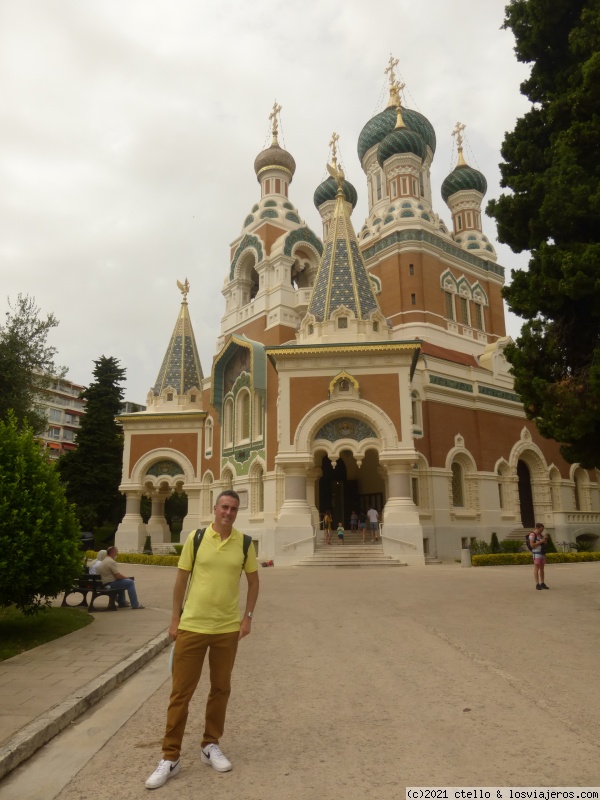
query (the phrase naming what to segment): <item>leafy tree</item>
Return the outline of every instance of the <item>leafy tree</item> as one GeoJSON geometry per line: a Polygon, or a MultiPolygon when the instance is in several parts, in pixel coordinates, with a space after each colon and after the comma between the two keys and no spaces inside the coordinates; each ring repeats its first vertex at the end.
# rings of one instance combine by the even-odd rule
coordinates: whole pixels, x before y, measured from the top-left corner
{"type": "Polygon", "coordinates": [[[57,350],[46,343],[50,330],[58,325],[56,318],[50,313],[44,320],[40,316],[40,309],[36,306],[33,298],[19,294],[14,308],[9,304],[10,309],[6,314],[5,324],[0,326],[0,419],[7,420],[9,411],[13,411],[19,424],[23,423],[32,427],[35,434],[45,430],[47,423],[46,417],[36,406],[41,391],[48,382],[47,376],[58,373],[54,361],[57,350]]]}
{"type": "Polygon", "coordinates": [[[486,211],[498,221],[498,237],[516,252],[531,251],[528,271],[518,270],[504,293],[511,310],[527,320],[516,343],[505,351],[515,376],[515,388],[523,398],[527,418],[534,419],[541,434],[565,444],[560,448],[565,458],[589,468],[600,464],[600,161],[597,150],[600,139],[600,5],[598,0],[512,0],[506,8],[505,27],[510,27],[515,35],[517,59],[532,65],[530,76],[520,87],[534,105],[505,137],[502,149],[502,185],[512,191],[489,203],[486,211]]]}
{"type": "Polygon", "coordinates": [[[74,510],[68,504],[56,470],[53,465],[48,464],[40,445],[36,442],[31,428],[19,429],[15,415],[9,411],[7,421],[0,420],[0,608],[15,604],[24,614],[35,614],[43,608],[81,572],[82,558],[79,550],[80,530],[74,510]]]}
{"type": "Polygon", "coordinates": [[[62,456],[59,462],[60,475],[67,486],[67,498],[76,505],[77,514],[82,525],[87,528],[96,527],[108,522],[116,525],[123,517],[125,501],[118,489],[121,479],[123,451],[123,435],[114,418],[119,412],[123,398],[123,389],[119,386],[125,377],[125,370],[120,367],[118,359],[103,356],[95,361],[94,380],[80,395],[87,401],[86,414],[82,418],[77,440],[78,447],[62,456]]]}
{"type": "Polygon", "coordinates": [[[490,548],[492,553],[497,553],[501,552],[501,549],[497,533],[493,532],[491,536],[490,544],[490,548]]]}

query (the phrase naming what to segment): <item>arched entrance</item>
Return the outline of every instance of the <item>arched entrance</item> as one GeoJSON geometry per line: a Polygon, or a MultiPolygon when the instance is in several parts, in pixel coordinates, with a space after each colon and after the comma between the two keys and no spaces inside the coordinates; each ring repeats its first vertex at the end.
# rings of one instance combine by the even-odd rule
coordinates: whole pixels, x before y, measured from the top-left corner
{"type": "Polygon", "coordinates": [[[521,519],[524,528],[533,528],[535,525],[535,517],[531,479],[531,474],[528,466],[523,460],[519,459],[517,466],[518,489],[521,519]]]}
{"type": "Polygon", "coordinates": [[[335,527],[341,521],[346,529],[350,528],[350,516],[353,510],[359,513],[365,513],[372,505],[381,515],[385,502],[385,481],[380,473],[378,452],[370,448],[366,453],[360,467],[351,451],[343,450],[334,466],[328,456],[321,451],[316,454],[315,462],[321,469],[322,474],[318,481],[316,503],[320,516],[330,510],[335,527]]]}

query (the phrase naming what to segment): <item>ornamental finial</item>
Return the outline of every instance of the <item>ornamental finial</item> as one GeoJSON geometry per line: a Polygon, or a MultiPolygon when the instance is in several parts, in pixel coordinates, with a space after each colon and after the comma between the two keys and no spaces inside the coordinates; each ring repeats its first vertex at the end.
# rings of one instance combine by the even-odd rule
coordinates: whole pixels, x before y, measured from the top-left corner
{"type": "Polygon", "coordinates": [[[456,137],[456,141],[458,153],[458,159],[457,166],[467,165],[463,155],[463,137],[462,133],[466,126],[464,123],[457,122],[453,130],[451,136],[456,137]]]}
{"type": "Polygon", "coordinates": [[[190,290],[190,285],[188,280],[186,276],[184,283],[182,283],[177,279],[177,285],[181,292],[183,296],[182,303],[187,303],[187,295],[190,290]]]}
{"type": "Polygon", "coordinates": [[[278,115],[280,114],[282,107],[275,101],[273,105],[273,109],[269,117],[272,123],[272,141],[271,146],[278,145],[278,141],[277,137],[278,133],[278,115]]]}

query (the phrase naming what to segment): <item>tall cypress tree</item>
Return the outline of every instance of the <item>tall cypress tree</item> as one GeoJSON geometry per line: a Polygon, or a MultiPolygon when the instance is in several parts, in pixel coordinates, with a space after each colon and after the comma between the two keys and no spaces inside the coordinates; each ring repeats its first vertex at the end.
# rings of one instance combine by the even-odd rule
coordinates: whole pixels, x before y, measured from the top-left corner
{"type": "Polygon", "coordinates": [[[125,377],[125,371],[115,358],[103,356],[95,362],[94,381],[80,394],[87,402],[77,439],[78,449],[66,453],[59,462],[60,475],[67,486],[67,498],[74,504],[82,526],[89,528],[107,523],[116,524],[122,518],[125,502],[118,489],[121,479],[123,448],[123,435],[114,418],[119,412],[123,399],[123,389],[119,386],[125,377]]]}
{"type": "Polygon", "coordinates": [[[506,8],[505,25],[515,34],[517,59],[532,65],[530,76],[520,87],[534,105],[505,137],[502,149],[502,185],[512,191],[489,203],[486,211],[498,221],[498,238],[516,252],[531,251],[528,270],[517,270],[504,294],[512,311],[527,320],[515,345],[505,350],[515,376],[515,387],[523,399],[527,417],[534,419],[541,434],[563,443],[562,452],[567,460],[591,467],[600,465],[600,0],[512,0],[506,8]]]}

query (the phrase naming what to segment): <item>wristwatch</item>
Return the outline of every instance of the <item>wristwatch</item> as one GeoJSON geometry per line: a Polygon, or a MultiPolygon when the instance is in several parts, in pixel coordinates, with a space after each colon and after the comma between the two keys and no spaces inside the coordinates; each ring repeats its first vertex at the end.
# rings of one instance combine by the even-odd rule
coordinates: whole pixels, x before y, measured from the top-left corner
{"type": "Polygon", "coordinates": [[[251,619],[252,619],[253,615],[253,613],[254,612],[251,611],[247,612],[246,616],[251,619]]]}

